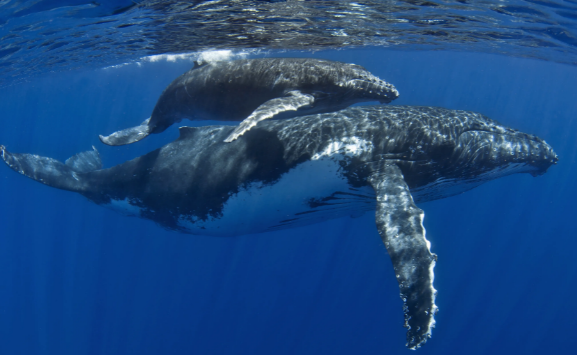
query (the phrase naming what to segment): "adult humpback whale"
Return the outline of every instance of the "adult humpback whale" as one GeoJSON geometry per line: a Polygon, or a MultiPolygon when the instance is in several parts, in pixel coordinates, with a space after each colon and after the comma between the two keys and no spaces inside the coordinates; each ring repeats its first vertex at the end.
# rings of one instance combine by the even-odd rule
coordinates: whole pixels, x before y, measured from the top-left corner
{"type": "Polygon", "coordinates": [[[150,118],[138,126],[118,131],[106,137],[100,136],[102,142],[109,145],[121,145],[133,143],[142,139],[152,133],[160,133],[173,124],[184,119],[205,120],[242,121],[238,127],[226,138],[226,142],[233,141],[260,121],[271,118],[287,118],[310,114],[337,111],[358,102],[373,101],[388,103],[397,98],[398,93],[394,86],[381,80],[359,65],[311,58],[262,58],[208,63],[194,68],[175,79],[163,92],[159,98],[150,118]]]}
{"type": "Polygon", "coordinates": [[[511,174],[527,172],[535,176],[542,174],[558,160],[551,147],[539,138],[503,126],[477,113],[428,107],[368,106],[281,121],[266,121],[229,145],[222,142],[235,128],[230,126],[182,127],[177,140],[143,156],[108,169],[100,169],[100,160],[96,150],[79,154],[62,163],[54,159],[27,154],[10,153],[2,146],[0,152],[7,165],[24,175],[53,187],[78,192],[98,204],[154,221],[169,229],[195,234],[225,236],[262,232],[312,223],[375,209],[377,228],[391,258],[400,289],[407,329],[407,346],[412,349],[419,348],[430,336],[437,310],[433,283],[436,255],[431,253],[423,225],[424,212],[415,204],[461,193],[492,179],[511,174]]]}

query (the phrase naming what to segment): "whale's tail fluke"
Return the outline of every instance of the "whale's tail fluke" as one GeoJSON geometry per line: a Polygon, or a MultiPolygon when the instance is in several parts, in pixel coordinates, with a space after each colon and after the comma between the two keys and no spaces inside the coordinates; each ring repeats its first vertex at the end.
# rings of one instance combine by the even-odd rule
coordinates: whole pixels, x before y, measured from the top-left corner
{"type": "Polygon", "coordinates": [[[149,125],[150,117],[140,125],[115,132],[108,136],[98,135],[102,143],[112,146],[117,146],[130,144],[141,140],[145,138],[150,134],[151,130],[149,125]]]}
{"type": "Polygon", "coordinates": [[[0,146],[0,155],[6,164],[14,170],[32,179],[52,187],[77,192],[86,191],[89,185],[83,175],[102,168],[102,163],[98,151],[93,146],[93,150],[79,153],[68,159],[63,163],[55,159],[31,154],[21,154],[8,152],[4,146],[0,146]]]}

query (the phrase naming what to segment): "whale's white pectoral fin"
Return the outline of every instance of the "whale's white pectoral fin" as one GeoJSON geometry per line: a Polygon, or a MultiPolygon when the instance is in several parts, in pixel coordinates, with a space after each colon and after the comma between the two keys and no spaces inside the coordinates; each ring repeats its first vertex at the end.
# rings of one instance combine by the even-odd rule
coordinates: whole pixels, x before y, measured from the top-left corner
{"type": "Polygon", "coordinates": [[[435,323],[434,316],[437,311],[435,302],[436,291],[433,286],[434,270],[437,255],[430,253],[430,244],[425,237],[425,230],[423,226],[424,213],[415,204],[399,167],[393,164],[389,165],[383,164],[367,179],[376,192],[376,222],[379,233],[389,253],[400,289],[400,294],[404,304],[405,327],[408,328],[407,337],[407,346],[411,349],[416,349],[426,342],[431,335],[431,329],[435,323]]]}
{"type": "Polygon", "coordinates": [[[271,118],[282,112],[291,111],[295,111],[299,109],[314,104],[314,97],[308,94],[304,94],[297,90],[288,92],[287,96],[282,97],[269,100],[260,105],[251,115],[241,122],[237,128],[223,141],[226,142],[232,142],[256,125],[260,121],[271,118]]]}
{"type": "Polygon", "coordinates": [[[129,128],[115,132],[108,136],[99,135],[101,142],[108,145],[115,146],[130,144],[141,140],[146,137],[150,134],[150,129],[149,125],[150,118],[141,123],[141,125],[129,128]]]}

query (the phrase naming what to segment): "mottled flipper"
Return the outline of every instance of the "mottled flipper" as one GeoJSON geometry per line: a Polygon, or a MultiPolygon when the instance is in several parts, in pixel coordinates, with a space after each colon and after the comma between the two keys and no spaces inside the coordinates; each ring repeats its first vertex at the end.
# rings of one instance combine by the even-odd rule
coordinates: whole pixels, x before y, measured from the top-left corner
{"type": "Polygon", "coordinates": [[[140,125],[115,132],[110,135],[105,137],[101,135],[99,135],[100,140],[105,144],[113,146],[117,146],[130,144],[142,140],[150,134],[150,128],[148,124],[151,118],[149,118],[140,125]]]}
{"type": "Polygon", "coordinates": [[[415,205],[410,191],[398,166],[393,164],[382,166],[370,176],[368,180],[376,192],[376,222],[378,231],[386,247],[392,261],[404,306],[405,327],[408,328],[407,337],[407,346],[411,349],[416,349],[426,342],[431,335],[431,329],[435,323],[434,316],[437,311],[437,307],[434,303],[436,294],[433,284],[436,255],[430,252],[430,244],[426,239],[423,224],[424,212],[415,205]]]}
{"type": "Polygon", "coordinates": [[[223,141],[226,142],[232,142],[256,125],[260,121],[271,118],[282,112],[291,111],[295,111],[303,107],[311,105],[314,101],[314,97],[308,94],[304,94],[297,90],[288,92],[287,96],[273,99],[265,102],[256,109],[251,115],[241,122],[237,128],[223,141]]]}

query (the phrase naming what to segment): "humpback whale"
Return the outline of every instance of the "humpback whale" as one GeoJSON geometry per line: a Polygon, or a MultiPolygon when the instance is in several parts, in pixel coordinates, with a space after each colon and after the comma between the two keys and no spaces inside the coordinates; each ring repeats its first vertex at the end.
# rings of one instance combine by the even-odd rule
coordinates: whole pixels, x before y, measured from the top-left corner
{"type": "Polygon", "coordinates": [[[150,153],[110,168],[102,169],[97,150],[81,153],[62,163],[54,159],[35,155],[12,153],[0,145],[0,154],[7,165],[19,173],[49,186],[79,193],[98,204],[131,215],[153,220],[165,228],[186,233],[214,236],[227,236],[270,231],[313,223],[367,211],[375,211],[377,229],[391,259],[402,299],[408,347],[415,350],[430,338],[437,309],[433,284],[436,255],[431,252],[423,224],[424,213],[416,204],[459,194],[490,180],[514,173],[544,174],[558,159],[552,148],[542,139],[504,126],[478,113],[431,107],[366,106],[279,121],[265,121],[230,144],[222,142],[235,128],[229,126],[181,127],[178,139],[150,153]]]}
{"type": "Polygon", "coordinates": [[[160,133],[173,124],[184,119],[201,120],[243,121],[224,141],[231,142],[250,129],[260,121],[271,118],[287,118],[316,113],[334,112],[359,102],[374,101],[387,104],[398,97],[398,92],[393,85],[385,82],[358,65],[327,60],[304,58],[261,58],[214,62],[196,66],[176,79],[167,86],[159,98],[150,117],[138,126],[118,131],[106,137],[99,136],[101,141],[108,145],[123,145],[133,143],[142,139],[152,133],[160,133]]]}

